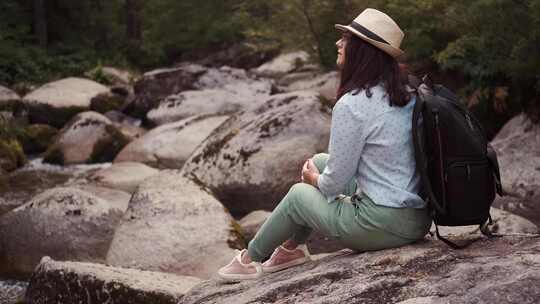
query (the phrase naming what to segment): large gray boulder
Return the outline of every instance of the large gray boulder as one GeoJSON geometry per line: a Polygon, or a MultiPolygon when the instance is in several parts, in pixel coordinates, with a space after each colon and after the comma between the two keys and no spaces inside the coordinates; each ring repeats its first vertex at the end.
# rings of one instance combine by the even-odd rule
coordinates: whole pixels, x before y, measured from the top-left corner
{"type": "Polygon", "coordinates": [[[195,149],[211,132],[222,124],[229,116],[219,116],[197,115],[184,119],[180,121],[163,125],[153,129],[140,138],[133,141],[123,148],[118,154],[114,160],[115,163],[128,161],[133,162],[140,162],[156,168],[171,168],[180,169],[195,149]]]}
{"type": "Polygon", "coordinates": [[[125,191],[131,193],[135,192],[139,184],[143,182],[146,179],[156,174],[160,171],[141,163],[133,162],[117,162],[111,166],[92,173],[90,175],[88,179],[95,184],[114,189],[125,191]]]}
{"type": "Polygon", "coordinates": [[[267,77],[274,77],[278,78],[301,68],[309,61],[309,54],[304,51],[298,51],[294,52],[286,53],[280,55],[276,57],[270,61],[252,70],[255,74],[267,77]]]}
{"type": "Polygon", "coordinates": [[[46,162],[64,165],[74,164],[106,162],[112,161],[118,152],[128,143],[129,139],[120,132],[112,123],[108,118],[96,112],[91,111],[78,114],[60,131],[54,142],[46,151],[44,157],[44,161],[46,162]]]}
{"type": "Polygon", "coordinates": [[[51,303],[60,304],[83,303],[136,304],[157,303],[164,304],[168,303],[175,304],[181,299],[186,292],[202,280],[194,277],[180,276],[159,272],[153,272],[107,266],[99,264],[76,262],[65,262],[55,261],[48,257],[44,257],[36,269],[30,281],[25,299],[29,303],[51,303]]]}
{"type": "Polygon", "coordinates": [[[32,123],[42,123],[51,125],[60,129],[70,119],[78,113],[88,110],[92,99],[98,95],[108,92],[108,88],[96,82],[86,79],[71,77],[46,84],[24,96],[23,102],[29,109],[30,119],[32,123]]]}
{"type": "Polygon", "coordinates": [[[272,93],[273,87],[273,82],[267,79],[255,79],[247,75],[244,70],[235,69],[227,67],[209,69],[203,74],[199,78],[193,85],[200,90],[189,90],[169,96],[162,101],[157,108],[151,110],[147,115],[148,120],[157,125],[173,122],[195,115],[214,115],[231,114],[258,105],[268,97],[272,93]]]}
{"type": "Polygon", "coordinates": [[[515,117],[506,124],[492,141],[493,147],[497,150],[501,171],[501,176],[505,191],[513,195],[517,195],[523,197],[540,195],[540,125],[534,123],[523,114],[515,117]]]}
{"type": "Polygon", "coordinates": [[[532,122],[524,113],[513,118],[504,126],[493,140],[492,143],[498,154],[503,187],[507,195],[496,199],[494,205],[500,208],[522,216],[537,224],[540,224],[540,125],[532,122]]]}
{"type": "Polygon", "coordinates": [[[186,174],[194,177],[212,190],[223,204],[234,214],[246,214],[251,211],[262,209],[271,210],[276,206],[293,184],[299,180],[302,165],[311,155],[327,150],[331,118],[327,107],[322,104],[318,95],[313,92],[305,91],[274,95],[258,107],[233,116],[217,129],[203,142],[186,162],[182,170],[186,174]]]}
{"type": "Polygon", "coordinates": [[[242,248],[245,244],[236,223],[223,206],[206,190],[195,182],[184,177],[176,170],[165,170],[143,182],[132,196],[129,207],[116,232],[107,256],[107,263],[111,265],[194,276],[206,279],[216,272],[219,267],[227,263],[235,254],[234,248],[242,248]]]}
{"type": "Polygon", "coordinates": [[[425,241],[399,248],[372,252],[356,253],[349,251],[342,251],[307,264],[264,276],[260,279],[232,285],[213,280],[206,281],[196,286],[182,298],[179,304],[234,303],[310,303],[314,304],[351,303],[392,303],[407,304],[472,303],[484,304],[495,303],[506,304],[515,303],[532,304],[540,302],[540,238],[505,237],[501,238],[479,240],[466,249],[457,251],[449,249],[443,242],[425,241]]]}
{"type": "Polygon", "coordinates": [[[0,85],[0,106],[1,106],[6,102],[8,102],[16,100],[20,100],[20,96],[16,93],[10,89],[0,85]]]}
{"type": "Polygon", "coordinates": [[[140,79],[135,82],[134,87],[135,98],[124,111],[137,118],[145,118],[147,112],[153,108],[157,107],[160,101],[169,95],[176,94],[183,91],[196,89],[194,84],[201,75],[207,70],[204,66],[186,63],[174,68],[159,69],[150,71],[144,74],[140,79]]]}
{"type": "Polygon", "coordinates": [[[329,102],[329,104],[333,104],[336,97],[336,93],[339,82],[339,74],[335,71],[326,73],[316,72],[306,72],[292,73],[281,78],[278,83],[281,90],[285,92],[290,92],[302,90],[313,90],[317,92],[329,102]]]}
{"type": "Polygon", "coordinates": [[[25,204],[0,217],[0,269],[0,276],[28,277],[45,254],[60,260],[69,260],[103,262],[114,234],[114,230],[119,222],[127,206],[126,202],[115,202],[106,201],[88,192],[77,189],[58,187],[46,191],[38,195],[25,204]]]}

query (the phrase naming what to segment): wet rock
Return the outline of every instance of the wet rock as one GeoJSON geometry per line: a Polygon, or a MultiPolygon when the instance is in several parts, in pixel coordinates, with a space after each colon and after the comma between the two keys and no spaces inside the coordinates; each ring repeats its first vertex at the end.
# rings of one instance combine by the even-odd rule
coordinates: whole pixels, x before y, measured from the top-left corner
{"type": "Polygon", "coordinates": [[[278,78],[288,73],[290,73],[296,70],[300,70],[304,65],[306,65],[309,59],[309,55],[303,51],[287,53],[278,56],[269,62],[265,63],[257,68],[253,69],[253,72],[259,75],[267,77],[274,77],[278,78]]]}
{"type": "Polygon", "coordinates": [[[493,303],[537,303],[540,298],[540,260],[538,253],[540,246],[540,238],[506,237],[493,239],[483,239],[474,243],[464,250],[450,250],[446,245],[439,242],[427,241],[399,248],[372,252],[356,253],[349,251],[343,251],[303,265],[272,274],[268,274],[261,279],[235,284],[226,284],[213,280],[206,281],[198,285],[185,295],[179,304],[232,303],[321,303],[493,303]]]}
{"type": "Polygon", "coordinates": [[[112,161],[116,155],[129,141],[112,123],[107,117],[95,112],[85,112],[77,115],[61,130],[55,141],[45,153],[44,160],[46,162],[64,165],[72,164],[105,162],[112,161]]]}
{"type": "Polygon", "coordinates": [[[81,303],[106,303],[115,304],[158,303],[163,304],[167,303],[176,304],[188,290],[200,282],[198,278],[168,274],[159,272],[153,272],[113,267],[98,264],[75,262],[63,262],[55,261],[48,257],[44,257],[34,273],[30,282],[25,300],[29,303],[56,303],[60,304],[81,303]]]}
{"type": "Polygon", "coordinates": [[[207,69],[201,65],[189,64],[183,64],[175,68],[159,69],[151,71],[146,73],[135,83],[134,88],[135,97],[132,103],[124,109],[124,112],[130,115],[141,119],[145,118],[146,113],[151,109],[157,107],[162,99],[166,97],[183,91],[197,89],[194,85],[200,75],[204,73],[207,69]]]}
{"type": "Polygon", "coordinates": [[[121,162],[130,161],[143,163],[156,168],[173,168],[180,169],[195,149],[211,132],[222,124],[229,116],[218,116],[198,115],[176,122],[160,126],[150,131],[140,138],[132,142],[122,149],[113,162],[121,162]]]}
{"type": "Polygon", "coordinates": [[[148,120],[157,125],[177,121],[195,115],[215,115],[230,114],[258,105],[268,97],[272,92],[273,88],[273,82],[267,79],[255,79],[248,76],[244,70],[235,69],[228,67],[222,67],[218,69],[209,69],[203,74],[198,79],[194,86],[201,90],[192,90],[184,91],[178,94],[170,95],[161,102],[158,107],[150,111],[147,116],[148,120]]]}
{"type": "Polygon", "coordinates": [[[92,182],[105,187],[122,190],[131,193],[135,192],[139,184],[144,180],[158,173],[160,171],[141,163],[133,162],[116,162],[111,167],[100,170],[91,174],[89,178],[92,182]]]}
{"type": "Polygon", "coordinates": [[[125,202],[117,203],[106,201],[85,191],[72,188],[59,187],[42,192],[23,205],[3,215],[0,219],[0,245],[2,249],[0,253],[0,275],[11,277],[28,277],[44,255],[48,255],[56,259],[65,260],[103,262],[113,236],[115,227],[119,222],[126,207],[125,202]]]}
{"type": "Polygon", "coordinates": [[[233,116],[217,129],[203,142],[186,162],[183,169],[184,173],[194,177],[212,190],[220,201],[236,216],[244,215],[255,210],[272,210],[279,202],[293,184],[299,180],[302,165],[311,155],[327,150],[330,125],[330,116],[327,108],[322,105],[316,93],[304,91],[292,93],[274,95],[258,107],[233,116]]]}
{"type": "Polygon", "coordinates": [[[510,120],[500,131],[497,136],[493,139],[492,144],[497,151],[500,167],[502,183],[505,191],[508,195],[501,198],[497,198],[495,205],[522,216],[536,223],[540,223],[540,125],[531,122],[523,113],[510,120]]]}
{"type": "Polygon", "coordinates": [[[49,83],[39,88],[24,96],[23,101],[29,110],[30,120],[33,123],[39,123],[48,124],[60,128],[75,115],[80,112],[88,110],[90,106],[91,99],[99,94],[109,92],[108,88],[96,82],[86,79],[72,77],[49,83]]]}
{"type": "Polygon", "coordinates": [[[107,263],[116,266],[135,268],[144,270],[159,271],[206,278],[215,273],[219,267],[229,262],[235,253],[233,249],[245,246],[237,224],[222,205],[206,190],[191,180],[184,177],[177,170],[166,170],[145,180],[131,198],[128,209],[117,229],[107,256],[107,263]]]}

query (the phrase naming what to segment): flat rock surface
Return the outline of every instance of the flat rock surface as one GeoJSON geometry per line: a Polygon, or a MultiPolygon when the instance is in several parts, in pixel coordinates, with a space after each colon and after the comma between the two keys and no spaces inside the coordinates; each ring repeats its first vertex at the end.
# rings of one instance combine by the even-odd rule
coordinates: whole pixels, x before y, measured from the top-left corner
{"type": "Polygon", "coordinates": [[[107,168],[105,168],[91,174],[88,179],[96,184],[115,189],[117,189],[131,193],[135,192],[139,184],[145,179],[158,173],[160,171],[141,163],[135,162],[118,162],[107,168]]]}
{"type": "Polygon", "coordinates": [[[540,237],[531,238],[519,237],[506,237],[491,239],[482,239],[463,250],[452,250],[441,242],[430,240],[399,248],[372,252],[356,253],[346,250],[322,258],[304,265],[267,275],[260,279],[234,284],[227,284],[213,280],[205,281],[186,294],[179,304],[230,303],[280,303],[284,304],[295,303],[329,304],[334,303],[399,303],[403,304],[420,303],[430,304],[447,303],[457,304],[468,303],[486,304],[493,303],[538,303],[540,299],[540,237]]]}
{"type": "Polygon", "coordinates": [[[54,261],[48,257],[44,257],[34,273],[31,279],[26,296],[26,301],[30,303],[49,303],[59,304],[82,303],[116,303],[120,304],[151,303],[177,303],[189,289],[198,284],[201,280],[195,277],[181,276],[158,272],[153,272],[107,266],[100,264],[54,261]]]}
{"type": "Polygon", "coordinates": [[[99,94],[109,92],[108,88],[96,82],[87,79],[71,77],[46,84],[24,96],[24,102],[35,102],[49,105],[55,107],[78,107],[89,108],[91,99],[99,94]]]}
{"type": "Polygon", "coordinates": [[[118,154],[114,160],[115,163],[128,161],[133,162],[139,162],[157,168],[171,168],[180,169],[199,144],[205,140],[211,132],[222,124],[229,116],[219,116],[197,115],[172,123],[165,124],[151,130],[143,136],[125,146],[118,154]]]}

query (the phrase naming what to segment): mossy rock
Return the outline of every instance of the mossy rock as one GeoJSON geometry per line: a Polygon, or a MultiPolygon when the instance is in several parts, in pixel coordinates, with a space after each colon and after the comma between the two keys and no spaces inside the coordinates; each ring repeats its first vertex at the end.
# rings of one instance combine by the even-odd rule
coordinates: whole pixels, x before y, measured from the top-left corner
{"type": "Polygon", "coordinates": [[[90,110],[103,114],[110,111],[120,110],[123,105],[125,101],[126,97],[119,94],[111,93],[104,93],[96,96],[97,97],[92,98],[90,106],[90,110]]]}
{"type": "Polygon", "coordinates": [[[47,104],[31,102],[26,104],[29,114],[30,122],[34,124],[47,124],[52,126],[56,128],[61,128],[71,119],[77,114],[88,110],[88,108],[76,106],[66,107],[57,108],[47,104]]]}
{"type": "Polygon", "coordinates": [[[23,147],[24,152],[28,154],[33,153],[40,153],[46,151],[48,147],[53,141],[54,136],[58,133],[58,129],[44,124],[34,124],[36,125],[31,125],[25,128],[24,136],[20,136],[19,139],[23,147]]]}
{"type": "Polygon", "coordinates": [[[107,136],[95,143],[90,159],[89,163],[96,163],[109,162],[113,160],[120,151],[123,148],[130,142],[129,138],[120,132],[117,128],[112,125],[106,125],[105,130],[109,136],[107,136]]]}
{"type": "Polygon", "coordinates": [[[0,168],[8,172],[14,171],[16,169],[23,166],[27,162],[26,157],[23,151],[22,145],[15,139],[0,139],[0,168]]]}
{"type": "Polygon", "coordinates": [[[64,165],[65,161],[64,155],[58,145],[54,145],[48,148],[43,156],[43,162],[53,164],[64,165]]]}

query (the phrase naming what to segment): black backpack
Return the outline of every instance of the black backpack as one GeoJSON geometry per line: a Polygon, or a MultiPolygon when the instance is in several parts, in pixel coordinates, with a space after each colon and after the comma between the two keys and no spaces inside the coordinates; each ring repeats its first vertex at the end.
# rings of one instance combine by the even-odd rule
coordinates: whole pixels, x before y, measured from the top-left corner
{"type": "Polygon", "coordinates": [[[503,195],[497,158],[495,152],[488,143],[485,133],[481,125],[461,102],[457,96],[448,89],[441,85],[433,83],[426,75],[420,82],[416,77],[410,77],[409,82],[416,90],[417,98],[414,110],[412,128],[416,163],[417,169],[421,177],[421,196],[427,201],[436,229],[437,237],[450,246],[456,249],[466,247],[455,244],[446,239],[439,234],[438,225],[447,226],[479,225],[482,233],[488,236],[493,236],[486,228],[492,221],[489,211],[496,194],[503,195]]]}

